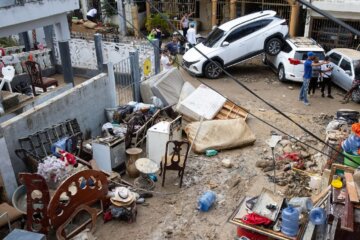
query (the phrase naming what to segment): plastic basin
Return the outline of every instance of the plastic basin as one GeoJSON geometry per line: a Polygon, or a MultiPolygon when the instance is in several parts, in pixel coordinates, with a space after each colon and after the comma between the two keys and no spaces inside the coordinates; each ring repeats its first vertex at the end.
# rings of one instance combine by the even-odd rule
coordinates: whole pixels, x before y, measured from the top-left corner
{"type": "Polygon", "coordinates": [[[350,166],[356,168],[360,166],[360,155],[353,155],[348,153],[344,151],[343,153],[345,156],[349,156],[350,158],[356,162],[357,163],[355,163],[346,157],[344,157],[344,164],[348,166],[350,166]]]}

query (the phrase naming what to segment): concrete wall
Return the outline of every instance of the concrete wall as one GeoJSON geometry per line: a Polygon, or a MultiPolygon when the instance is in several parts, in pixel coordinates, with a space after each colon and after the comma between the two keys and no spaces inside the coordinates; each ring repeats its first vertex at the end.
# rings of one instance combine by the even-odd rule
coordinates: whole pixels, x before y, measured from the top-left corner
{"type": "Polygon", "coordinates": [[[314,0],[316,1],[312,1],[312,4],[317,7],[321,9],[326,11],[341,12],[356,13],[360,13],[360,1],[358,0],[314,0]]]}
{"type": "Polygon", "coordinates": [[[68,119],[77,118],[83,133],[87,131],[91,132],[93,137],[100,134],[102,124],[106,121],[104,112],[104,108],[114,107],[116,99],[115,92],[115,84],[113,79],[110,80],[106,74],[102,73],[91,79],[37,106],[7,121],[0,124],[0,151],[1,149],[0,160],[1,168],[12,165],[14,171],[9,171],[8,167],[5,171],[0,171],[4,180],[7,193],[10,197],[15,189],[16,181],[13,176],[20,172],[25,170],[25,166],[22,161],[14,153],[15,149],[19,148],[18,139],[29,135],[60,122],[64,121],[68,119]],[[8,151],[3,153],[4,149],[8,151]],[[3,136],[1,140],[1,132],[3,136]]]}

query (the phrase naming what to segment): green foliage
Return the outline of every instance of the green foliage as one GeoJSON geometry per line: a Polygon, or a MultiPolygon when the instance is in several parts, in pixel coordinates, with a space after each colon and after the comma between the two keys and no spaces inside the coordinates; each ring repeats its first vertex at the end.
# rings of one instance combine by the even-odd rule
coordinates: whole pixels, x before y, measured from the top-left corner
{"type": "Polygon", "coordinates": [[[106,16],[109,17],[110,17],[117,14],[117,5],[116,1],[112,0],[106,0],[108,1],[104,1],[101,3],[101,7],[103,11],[104,13],[105,11],[106,16]]]}
{"type": "Polygon", "coordinates": [[[10,47],[17,46],[18,44],[13,38],[9,37],[4,37],[0,38],[0,47],[10,47]]]}
{"type": "MultiPolygon", "coordinates": [[[[165,33],[169,33],[170,29],[170,27],[168,23],[165,19],[162,18],[160,14],[157,14],[151,17],[152,18],[147,18],[146,21],[145,26],[148,32],[150,32],[154,27],[155,29],[158,25],[161,27],[162,33],[167,34],[165,33]]],[[[165,15],[167,19],[169,18],[167,17],[169,16],[165,15]]]]}

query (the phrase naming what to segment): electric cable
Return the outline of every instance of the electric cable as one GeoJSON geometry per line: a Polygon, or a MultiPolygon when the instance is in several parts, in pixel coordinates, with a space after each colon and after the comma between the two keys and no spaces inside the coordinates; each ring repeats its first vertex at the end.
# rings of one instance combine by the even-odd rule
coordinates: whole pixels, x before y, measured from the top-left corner
{"type": "MultiPolygon", "coordinates": [[[[326,142],[298,123],[279,109],[278,108],[261,97],[241,82],[231,74],[222,66],[217,62],[211,59],[207,56],[195,46],[193,48],[204,57],[209,61],[214,64],[219,68],[229,77],[246,90],[260,100],[273,109],[285,118],[292,122],[301,129],[308,134],[317,140],[321,142],[348,159],[354,163],[356,163],[356,161],[350,157],[345,155],[344,153],[339,151],[326,143],[326,142]]],[[[151,1],[147,0],[146,1],[157,12],[162,18],[168,22],[168,23],[172,28],[176,32],[181,36],[180,32],[178,31],[171,21],[170,21],[155,7],[151,1]]]]}
{"type": "MultiPolygon", "coordinates": [[[[329,145],[324,141],[305,128],[303,127],[277,108],[263,99],[246,86],[238,81],[236,78],[226,71],[223,67],[218,65],[218,63],[209,58],[194,46],[197,51],[208,60],[213,63],[218,67],[228,76],[241,86],[246,90],[272,108],[286,118],[292,122],[305,132],[313,137],[322,143],[326,146],[338,153],[347,158],[354,163],[357,163],[353,159],[348,156],[346,156],[341,152],[329,145]]],[[[322,151],[315,148],[307,143],[303,142],[289,134],[267,122],[254,114],[250,112],[247,112],[252,116],[271,127],[293,139],[318,152],[326,156],[331,157],[332,156],[322,151]]],[[[147,0],[146,0],[159,14],[163,19],[167,21],[170,26],[181,36],[180,32],[176,28],[157,8],[155,8],[153,4],[147,0]]],[[[215,89],[210,86],[197,78],[198,81],[215,91],[228,100],[232,103],[235,104],[235,103],[220,93],[215,89]]],[[[134,29],[136,29],[134,25],[129,21],[116,9],[112,7],[118,14],[121,17],[134,29]]],[[[138,30],[141,35],[152,45],[159,50],[161,50],[161,48],[153,43],[151,40],[147,39],[146,35],[139,30],[138,30]]],[[[177,62],[178,66],[186,70],[182,65],[182,64],[177,62]]],[[[178,61],[177,57],[175,60],[178,61]]]]}

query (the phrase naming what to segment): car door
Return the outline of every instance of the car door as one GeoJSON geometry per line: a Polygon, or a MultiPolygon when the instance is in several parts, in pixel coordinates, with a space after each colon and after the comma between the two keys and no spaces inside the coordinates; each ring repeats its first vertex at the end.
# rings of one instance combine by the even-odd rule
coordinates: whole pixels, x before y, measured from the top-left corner
{"type": "Polygon", "coordinates": [[[353,75],[354,73],[351,65],[351,61],[346,57],[343,57],[340,63],[339,67],[336,71],[338,72],[339,80],[339,84],[343,89],[348,90],[351,88],[352,84],[353,75]]]}
{"type": "Polygon", "coordinates": [[[340,69],[339,71],[340,66],[339,66],[342,56],[339,54],[335,52],[330,52],[330,54],[328,56],[330,57],[330,61],[334,64],[334,67],[332,73],[332,80],[336,85],[340,86],[341,82],[340,69]]]}
{"type": "MultiPolygon", "coordinates": [[[[253,22],[236,28],[230,32],[221,45],[225,48],[220,57],[224,60],[225,65],[231,65],[248,58],[254,55],[258,51],[256,41],[260,41],[255,37],[259,37],[259,30],[261,29],[269,23],[269,21],[265,22],[261,20],[253,22]],[[230,44],[224,47],[224,43],[227,45],[226,42],[230,44]]],[[[263,46],[261,44],[261,49],[263,46]]]]}

